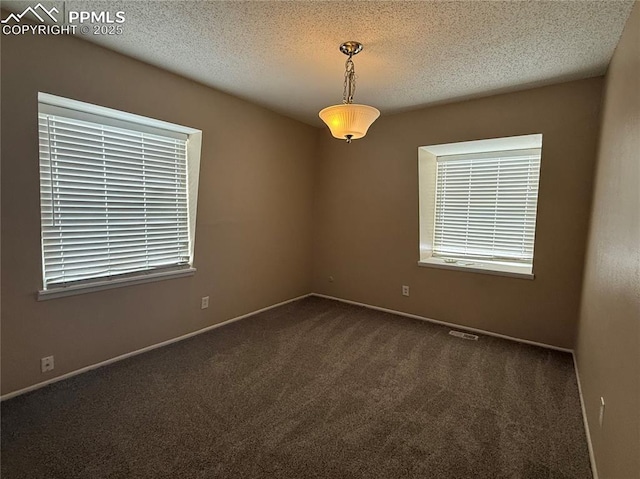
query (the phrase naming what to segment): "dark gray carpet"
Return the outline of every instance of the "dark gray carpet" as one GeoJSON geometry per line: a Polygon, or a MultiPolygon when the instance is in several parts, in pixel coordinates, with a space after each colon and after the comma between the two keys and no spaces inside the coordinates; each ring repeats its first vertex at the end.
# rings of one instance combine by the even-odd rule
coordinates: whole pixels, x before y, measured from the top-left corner
{"type": "Polygon", "coordinates": [[[2,478],[525,478],[587,478],[591,475],[571,355],[489,337],[473,342],[448,336],[448,328],[318,298],[307,298],[223,327],[197,337],[108,366],[2,403],[1,466],[2,478]]]}

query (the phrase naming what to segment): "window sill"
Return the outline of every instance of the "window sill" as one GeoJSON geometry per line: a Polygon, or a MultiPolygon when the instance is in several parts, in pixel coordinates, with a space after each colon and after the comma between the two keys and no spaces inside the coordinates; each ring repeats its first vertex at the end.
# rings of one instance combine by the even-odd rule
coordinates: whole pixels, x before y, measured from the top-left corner
{"type": "Polygon", "coordinates": [[[534,276],[530,267],[502,264],[477,262],[470,260],[458,260],[454,263],[449,263],[440,258],[429,257],[419,260],[418,265],[422,267],[427,267],[452,270],[463,271],[485,274],[502,276],[533,280],[534,276]]]}
{"type": "Polygon", "coordinates": [[[119,278],[94,282],[55,288],[54,289],[38,291],[37,300],[40,301],[94,292],[104,290],[146,283],[178,278],[183,277],[192,276],[197,272],[195,268],[190,267],[185,269],[170,271],[151,273],[133,277],[119,278]]]}

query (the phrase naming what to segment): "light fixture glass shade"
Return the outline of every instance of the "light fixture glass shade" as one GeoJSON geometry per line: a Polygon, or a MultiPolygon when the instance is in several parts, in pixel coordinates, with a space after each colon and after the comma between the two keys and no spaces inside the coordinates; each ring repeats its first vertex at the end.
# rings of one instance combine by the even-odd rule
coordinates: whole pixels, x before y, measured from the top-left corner
{"type": "Polygon", "coordinates": [[[320,118],[326,123],[334,137],[340,139],[358,139],[364,137],[372,123],[380,116],[380,111],[373,107],[365,105],[350,103],[352,104],[342,104],[330,106],[320,111],[319,114],[320,118]]]}

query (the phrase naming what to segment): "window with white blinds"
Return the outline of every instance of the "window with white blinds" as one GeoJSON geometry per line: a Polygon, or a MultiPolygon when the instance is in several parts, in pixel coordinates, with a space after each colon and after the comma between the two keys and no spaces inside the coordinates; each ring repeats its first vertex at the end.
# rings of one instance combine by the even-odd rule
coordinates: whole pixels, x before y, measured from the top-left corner
{"type": "Polygon", "coordinates": [[[490,261],[504,261],[531,265],[533,260],[541,149],[523,150],[492,152],[459,155],[439,156],[436,161],[435,222],[433,230],[433,256],[490,261]]]}
{"type": "Polygon", "coordinates": [[[188,268],[191,262],[192,250],[190,231],[187,150],[188,134],[78,111],[39,104],[39,134],[43,280],[44,290],[89,282],[188,268]]]}

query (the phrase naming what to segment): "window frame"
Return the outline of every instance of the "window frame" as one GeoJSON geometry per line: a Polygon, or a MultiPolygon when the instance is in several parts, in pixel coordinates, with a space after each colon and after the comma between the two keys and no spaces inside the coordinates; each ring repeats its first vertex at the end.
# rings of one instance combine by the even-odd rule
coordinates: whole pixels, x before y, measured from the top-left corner
{"type": "MultiPolygon", "coordinates": [[[[517,136],[419,147],[418,155],[419,197],[419,258],[418,265],[424,267],[454,270],[513,277],[523,279],[534,279],[535,245],[535,235],[537,227],[537,202],[533,244],[534,254],[531,264],[518,261],[482,259],[451,255],[434,255],[434,245],[436,200],[437,162],[437,157],[462,157],[472,155],[481,156],[498,152],[525,150],[539,150],[542,158],[542,134],[533,134],[517,136]]],[[[538,194],[540,189],[540,179],[538,179],[538,194]]]]}
{"type": "MultiPolygon", "coordinates": [[[[38,117],[43,113],[65,115],[76,119],[95,122],[98,120],[105,125],[120,127],[133,124],[138,131],[155,132],[161,131],[171,135],[187,135],[187,157],[186,161],[187,177],[187,195],[189,258],[188,264],[172,267],[151,269],[78,280],[49,286],[45,286],[44,255],[42,213],[43,204],[41,198],[40,207],[41,255],[42,277],[41,288],[36,295],[39,301],[125,286],[188,276],[192,276],[197,271],[194,266],[195,234],[202,134],[200,130],[113,109],[40,92],[38,92],[38,117]]],[[[41,161],[39,152],[37,161],[41,161]]],[[[39,191],[41,186],[39,178],[39,191]]]]}

